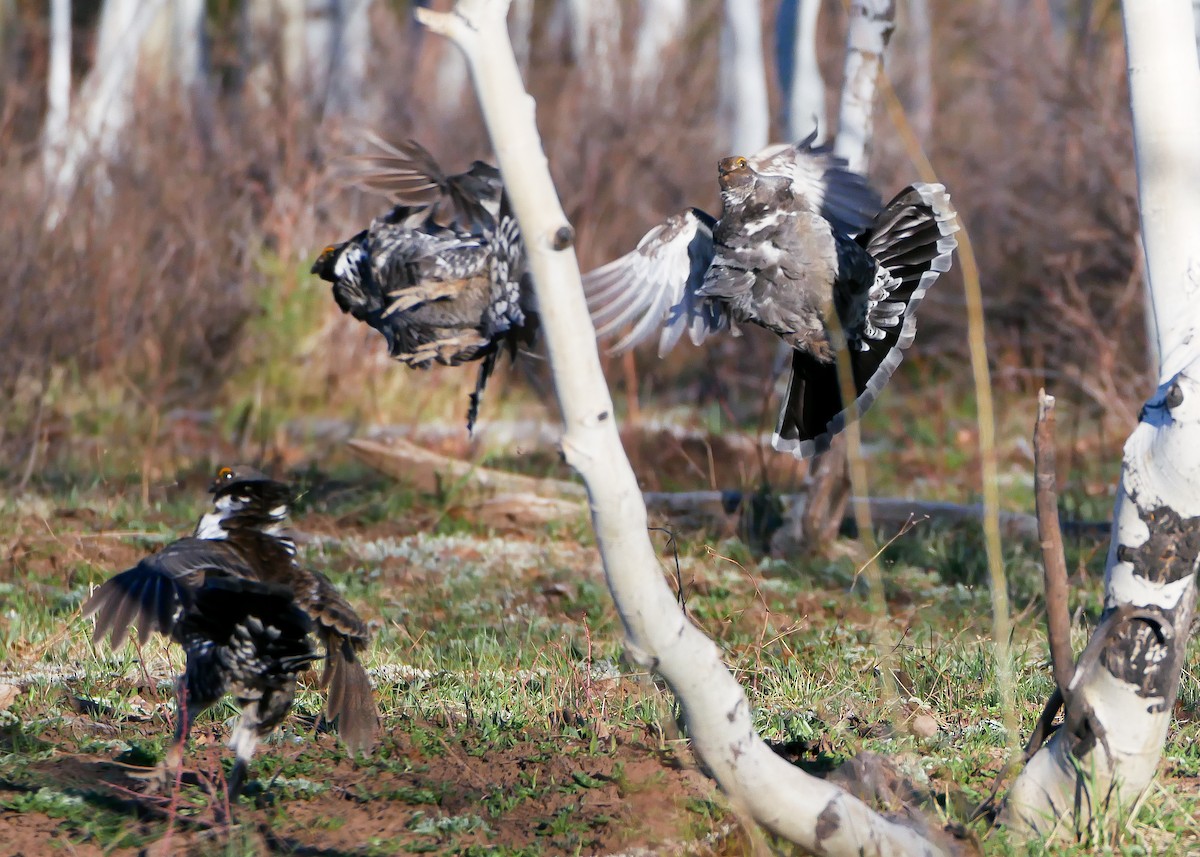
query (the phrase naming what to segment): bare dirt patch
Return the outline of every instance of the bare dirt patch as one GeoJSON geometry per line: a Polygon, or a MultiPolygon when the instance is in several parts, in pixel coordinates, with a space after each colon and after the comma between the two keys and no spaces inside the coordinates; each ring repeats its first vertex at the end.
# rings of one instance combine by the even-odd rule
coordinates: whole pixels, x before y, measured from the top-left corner
{"type": "MultiPolygon", "coordinates": [[[[508,747],[482,743],[472,729],[455,735],[434,724],[401,718],[372,758],[357,764],[346,759],[331,735],[271,746],[253,767],[257,778],[233,813],[232,824],[224,820],[218,771],[228,754],[221,746],[215,725],[199,731],[186,760],[184,783],[174,795],[148,795],[136,769],[106,756],[83,752],[67,734],[43,736],[56,749],[49,758],[31,763],[18,778],[0,780],[0,803],[21,802],[27,811],[0,811],[3,854],[40,854],[56,839],[72,854],[137,854],[169,837],[173,853],[206,853],[217,842],[252,834],[261,853],[352,855],[404,853],[612,853],[629,849],[667,846],[718,833],[707,852],[721,848],[724,812],[711,782],[672,750],[663,750],[631,736],[609,739],[600,754],[590,739],[551,731],[513,735],[508,747]],[[129,846],[100,849],[100,838],[108,839],[118,827],[129,846]]],[[[142,724],[127,737],[154,731],[150,724],[142,724]]]]}
{"type": "MultiPolygon", "coordinates": [[[[19,701],[0,733],[0,856],[63,853],[87,855],[240,854],[387,855],[402,853],[505,854],[610,854],[637,848],[673,851],[685,842],[707,854],[733,848],[740,834],[710,780],[696,770],[685,744],[663,740],[654,727],[629,721],[613,725],[590,713],[554,709],[549,716],[517,709],[513,722],[441,696],[419,712],[399,700],[412,689],[383,686],[385,736],[371,757],[351,761],[333,735],[316,729],[313,718],[298,712],[255,758],[247,794],[226,818],[222,774],[230,762],[224,711],[197,724],[187,751],[183,783],[165,796],[149,793],[137,770],[158,758],[171,729],[166,661],[119,674],[96,663],[86,641],[88,630],[71,616],[85,583],[132,565],[171,533],[172,521],[165,532],[140,534],[105,513],[53,509],[16,518],[0,564],[0,581],[11,585],[0,598],[41,614],[47,641],[69,648],[70,669],[49,678],[23,679],[19,701]]],[[[351,579],[369,569],[373,596],[364,599],[363,615],[387,623],[391,604],[422,601],[420,627],[432,630],[463,627],[452,603],[428,595],[448,569],[490,568],[495,559],[469,538],[428,539],[422,562],[386,557],[378,562],[357,556],[362,544],[397,543],[411,535],[414,521],[381,522],[314,509],[296,521],[300,531],[328,542],[328,568],[351,579]]],[[[544,545],[516,540],[501,545],[515,558],[499,563],[504,581],[480,572],[484,585],[500,587],[510,611],[567,623],[583,550],[571,540],[544,545]]],[[[36,673],[50,662],[45,640],[9,647],[16,660],[5,669],[36,673]]],[[[594,703],[645,694],[636,683],[623,681],[595,691],[594,703]]],[[[545,691],[569,706],[573,691],[547,685],[545,691]]],[[[376,662],[390,665],[402,652],[380,649],[376,662]]],[[[484,539],[487,552],[502,544],[484,539]]],[[[144,526],[159,526],[157,513],[144,526]]]]}

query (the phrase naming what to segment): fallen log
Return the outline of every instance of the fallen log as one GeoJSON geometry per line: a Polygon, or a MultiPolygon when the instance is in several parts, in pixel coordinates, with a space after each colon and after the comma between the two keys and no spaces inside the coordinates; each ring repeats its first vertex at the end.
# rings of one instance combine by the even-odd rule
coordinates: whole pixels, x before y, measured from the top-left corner
{"type": "Polygon", "coordinates": [[[498,470],[436,453],[401,438],[391,438],[385,442],[353,438],[347,442],[350,451],[365,464],[384,474],[405,482],[423,492],[480,497],[488,497],[500,494],[528,494],[544,498],[586,500],[586,492],[582,484],[553,478],[539,478],[498,470]]]}
{"type": "MultiPolygon", "coordinates": [[[[503,471],[436,453],[398,437],[385,441],[354,439],[347,442],[352,453],[367,466],[425,492],[448,496],[457,506],[478,511],[489,522],[502,528],[540,525],[585,511],[587,498],[585,488],[577,482],[549,477],[540,478],[503,471]]],[[[687,492],[644,492],[647,511],[682,529],[706,530],[721,535],[731,535],[744,531],[744,520],[755,492],[738,490],[703,490],[687,492]]],[[[894,531],[910,521],[926,520],[943,525],[982,522],[983,505],[896,498],[855,498],[851,498],[845,520],[852,523],[855,509],[865,503],[871,520],[879,527],[894,531]]],[[[768,534],[772,553],[787,555],[810,549],[804,526],[808,494],[796,493],[778,496],[783,522],[768,534]]],[[[1035,515],[1002,511],[999,521],[1005,538],[1037,541],[1038,525],[1035,515]]],[[[1063,522],[1065,534],[1101,538],[1108,534],[1108,522],[1063,522]]]]}

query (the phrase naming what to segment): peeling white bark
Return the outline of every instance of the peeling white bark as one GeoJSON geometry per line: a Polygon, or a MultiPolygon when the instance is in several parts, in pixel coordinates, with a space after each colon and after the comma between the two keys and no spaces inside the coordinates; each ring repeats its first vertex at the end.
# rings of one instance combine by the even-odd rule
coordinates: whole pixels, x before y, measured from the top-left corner
{"type": "Polygon", "coordinates": [[[829,131],[826,120],[826,86],[819,67],[816,42],[820,0],[783,0],[778,11],[776,32],[777,60],[781,86],[784,92],[785,118],[788,130],[788,139],[793,141],[803,139],[815,130],[817,134],[814,142],[819,145],[827,138],[829,131]]]}
{"type": "Polygon", "coordinates": [[[1200,79],[1190,0],[1160,0],[1154,3],[1125,2],[1124,14],[1142,222],[1150,296],[1158,332],[1161,381],[1126,444],[1106,574],[1105,615],[1110,617],[1140,609],[1145,616],[1118,621],[1095,662],[1081,660],[1072,683],[1077,711],[1090,709],[1105,738],[1078,760],[1071,759],[1071,737],[1062,728],[1030,762],[1009,793],[1005,818],[1016,831],[1046,834],[1057,829],[1080,830],[1111,807],[1130,808],[1147,787],[1156,771],[1170,721],[1195,607],[1195,572],[1200,553],[1200,343],[1196,339],[1197,250],[1194,238],[1200,231],[1200,79]]]}
{"type": "Polygon", "coordinates": [[[1070,686],[1076,702],[1092,711],[1105,736],[1081,760],[1072,760],[1072,739],[1062,728],[1029,763],[1009,793],[1004,819],[1016,831],[1042,835],[1085,828],[1112,808],[1130,809],[1154,777],[1168,729],[1195,607],[1195,569],[1200,550],[1200,537],[1187,538],[1183,531],[1195,532],[1200,525],[1200,356],[1195,354],[1192,364],[1163,384],[1148,403],[1142,420],[1127,441],[1106,573],[1106,614],[1126,606],[1152,609],[1168,632],[1163,640],[1149,624],[1129,621],[1121,638],[1110,639],[1102,658],[1077,670],[1070,686]],[[1171,390],[1178,390],[1182,403],[1168,408],[1171,390]],[[1174,557],[1176,569],[1165,566],[1162,557],[1174,557]],[[1173,530],[1181,530],[1179,538],[1170,538],[1173,530]]]}
{"type": "Polygon", "coordinates": [[[766,85],[766,72],[762,41],[762,17],[760,0],[724,0],[724,14],[720,44],[720,112],[728,134],[727,153],[747,156],[764,148],[769,143],[769,110],[766,85]]]}
{"type": "Polygon", "coordinates": [[[720,651],[681,612],[663,577],[656,552],[648,539],[646,510],[631,467],[621,445],[582,290],[571,229],[559,204],[536,128],[533,100],[525,93],[504,24],[509,0],[460,0],[451,14],[417,10],[418,20],[457,43],[466,55],[503,177],[524,235],[565,429],[562,444],[564,455],[585,481],[606,576],[626,631],[628,651],[636,660],[661,674],[679,698],[692,744],[734,804],[769,829],[815,853],[825,855],[939,854],[939,849],[913,829],[889,822],[837,787],[810,776],[778,757],[754,733],[747,697],[722,662],[720,651]]]}
{"type": "Polygon", "coordinates": [[[839,112],[839,123],[834,149],[835,153],[847,160],[851,170],[865,174],[869,166],[869,146],[872,134],[874,102],[876,83],[885,50],[894,28],[895,0],[853,0],[850,6],[844,76],[839,112]]]}

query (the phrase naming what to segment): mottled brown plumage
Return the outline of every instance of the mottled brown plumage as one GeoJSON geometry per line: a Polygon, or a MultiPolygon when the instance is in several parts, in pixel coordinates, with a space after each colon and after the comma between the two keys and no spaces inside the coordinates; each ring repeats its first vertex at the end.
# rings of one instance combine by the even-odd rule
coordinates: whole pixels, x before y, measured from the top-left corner
{"type": "Polygon", "coordinates": [[[929,287],[950,265],[958,224],[947,193],[940,184],[912,184],[881,209],[865,179],[847,170],[844,161],[804,141],[792,147],[771,147],[751,158],[726,158],[718,166],[723,210],[717,220],[693,208],[652,229],[632,252],[586,275],[583,282],[598,335],[608,336],[630,327],[617,349],[632,347],[661,328],[660,355],[674,346],[685,330],[697,345],[711,333],[749,323],[770,329],[793,349],[791,375],[771,444],[802,459],[823,451],[837,432],[871,405],[915,337],[915,309],[929,287]],[[847,353],[854,400],[844,403],[837,365],[838,353],[847,353]]]}
{"type": "Polygon", "coordinates": [[[236,795],[257,742],[275,729],[293,704],[297,676],[319,657],[309,636],[314,632],[326,651],[322,685],[328,690],[327,717],[336,719],[344,743],[353,751],[369,749],[375,742],[378,720],[370,684],[359,657],[369,640],[366,626],[326,577],[297,563],[295,544],[285,530],[291,490],[252,468],[222,468],[212,486],[213,508],[200,519],[192,536],[173,543],[104,583],[84,606],[84,615],[96,615],[95,640],[111,632],[113,647],[119,646],[135,626],[142,644],[157,631],[184,647],[188,664],[177,682],[176,736],[163,769],[168,773],[182,762],[183,746],[195,717],[231,692],[243,712],[229,742],[237,757],[229,792],[236,795]]]}
{"type": "Polygon", "coordinates": [[[473,429],[482,393],[500,352],[533,344],[538,325],[534,295],[526,273],[523,242],[495,168],[477,161],[466,173],[446,176],[426,150],[409,140],[386,157],[372,156],[384,168],[370,176],[370,186],[384,190],[401,203],[349,239],[325,248],[312,267],[312,272],[331,284],[332,294],[340,309],[379,332],[386,340],[390,356],[412,368],[480,362],[477,384],[468,409],[468,430],[473,429]]]}

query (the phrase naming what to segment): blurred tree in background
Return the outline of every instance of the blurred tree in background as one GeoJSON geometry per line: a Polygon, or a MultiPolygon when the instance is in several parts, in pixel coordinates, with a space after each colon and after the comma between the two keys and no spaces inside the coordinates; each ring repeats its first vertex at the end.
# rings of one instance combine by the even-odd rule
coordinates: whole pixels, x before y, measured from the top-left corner
{"type": "MultiPolygon", "coordinates": [[[[316,251],[387,206],[348,188],[338,158],[362,149],[363,130],[418,139],[454,170],[489,153],[484,131],[451,48],[419,32],[403,0],[220,0],[155,3],[0,0],[0,177],[6,202],[0,232],[0,391],[31,403],[56,372],[89,387],[128,386],[155,408],[223,404],[230,378],[267,357],[298,367],[332,410],[355,392],[374,389],[373,416],[392,414],[374,385],[403,370],[386,365],[381,349],[339,313],[306,268],[316,251]],[[64,62],[61,22],[69,13],[69,58],[64,62]],[[278,342],[246,333],[275,325],[278,342]]],[[[1119,439],[1133,422],[1145,371],[1141,277],[1133,250],[1138,227],[1121,29],[1116,3],[1037,0],[902,2],[876,122],[871,178],[885,197],[917,176],[914,154],[896,122],[908,122],[953,197],[978,251],[987,305],[991,355],[998,388],[1026,395],[1046,380],[1064,401],[1079,401],[1119,439]]],[[[685,4],[524,0],[510,18],[550,160],[586,268],[628,251],[649,226],[686,205],[715,207],[717,158],[730,154],[720,101],[725,75],[721,46],[729,17],[759,6],[762,57],[775,57],[797,14],[795,2],[694,0],[685,4]]],[[[610,375],[618,389],[633,386],[643,408],[710,407],[699,419],[762,428],[775,344],[751,334],[658,360],[651,354],[610,375]]],[[[902,404],[909,389],[952,390],[970,402],[962,303],[954,274],[922,306],[920,340],[883,403],[894,422],[906,420],[902,404]]],[[[841,83],[845,20],[841,3],[824,3],[817,21],[818,68],[827,85],[827,116],[841,83]]],[[[766,66],[770,140],[787,138],[789,97],[778,81],[797,79],[793,68],[766,66]]]]}

